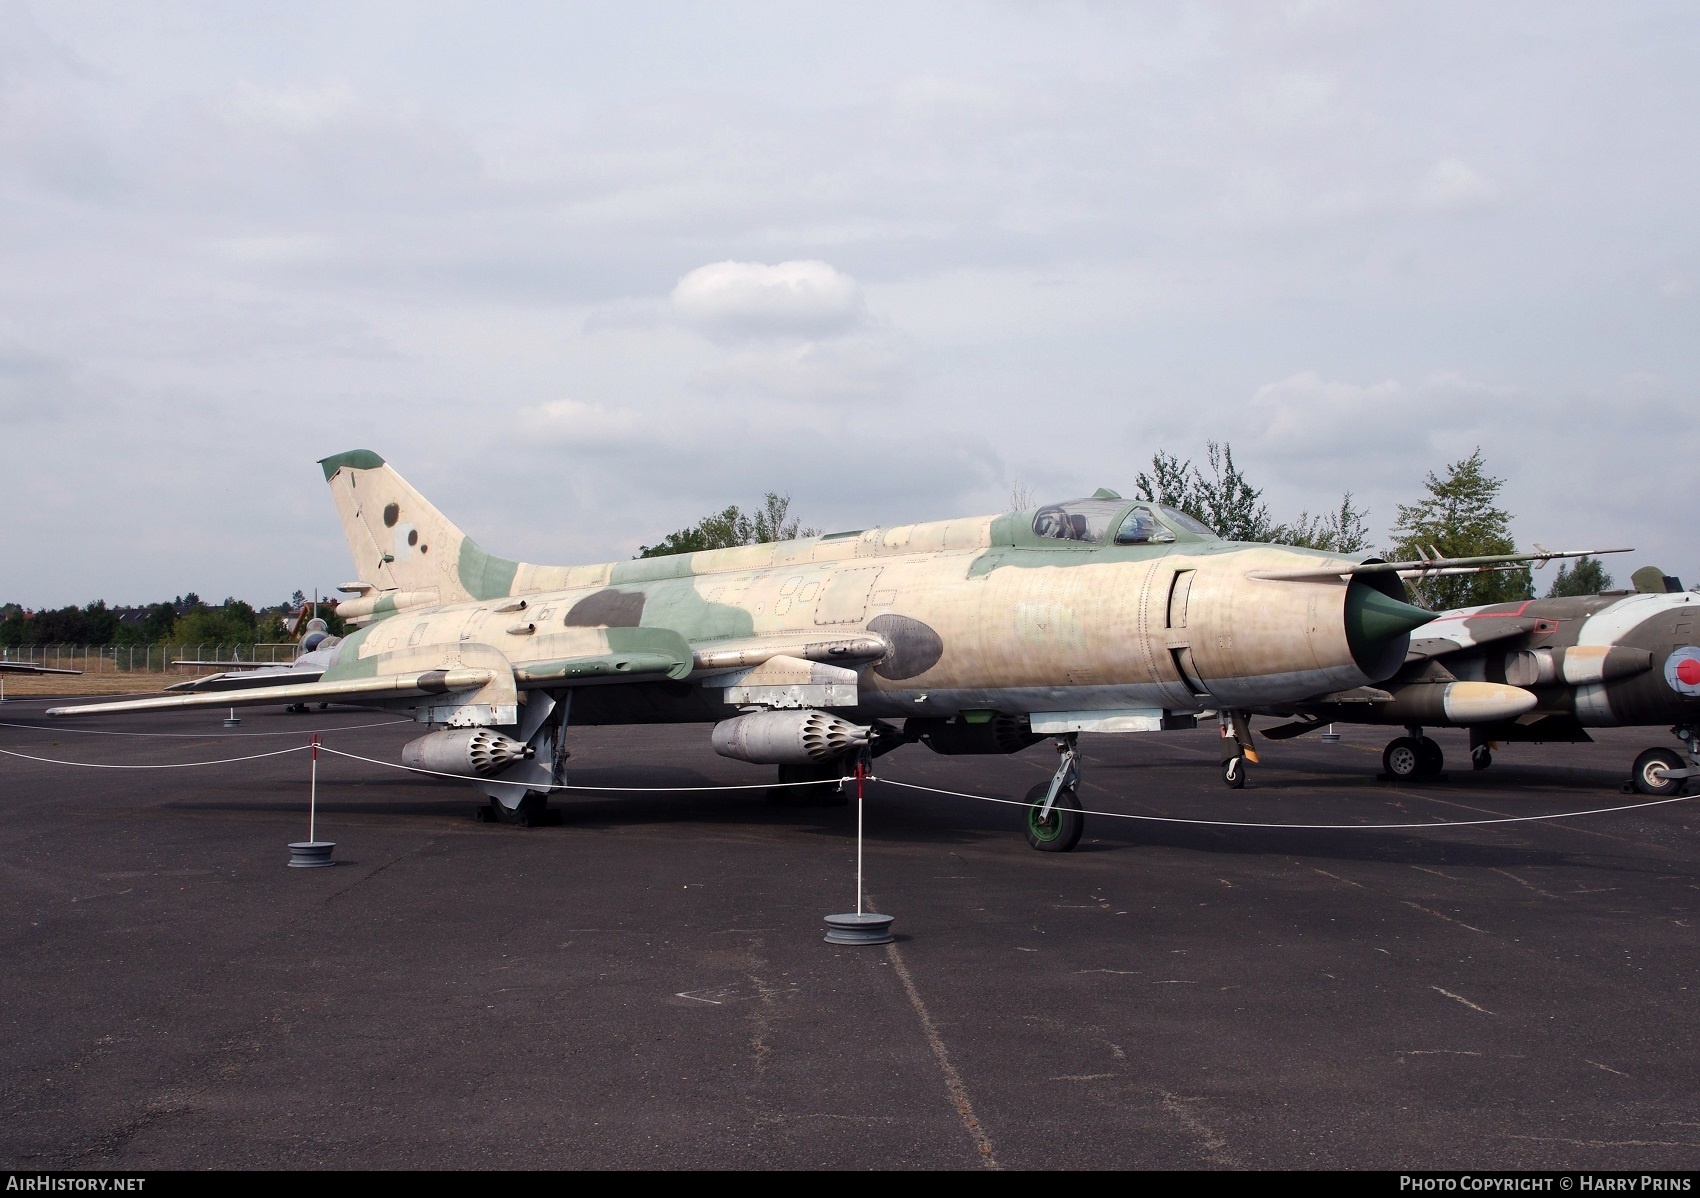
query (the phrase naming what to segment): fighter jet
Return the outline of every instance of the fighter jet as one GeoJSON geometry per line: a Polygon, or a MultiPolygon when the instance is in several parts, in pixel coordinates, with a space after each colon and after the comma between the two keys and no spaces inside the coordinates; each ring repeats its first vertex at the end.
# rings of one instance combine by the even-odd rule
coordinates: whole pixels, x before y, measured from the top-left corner
{"type": "Polygon", "coordinates": [[[1669,724],[1688,755],[1666,748],[1648,748],[1634,761],[1633,788],[1651,796],[1678,793],[1688,778],[1700,775],[1700,597],[1654,566],[1634,573],[1635,591],[1504,603],[1449,611],[1414,631],[1404,666],[1389,680],[1354,694],[1268,707],[1270,713],[1301,718],[1263,732],[1272,739],[1288,739],[1337,722],[1404,725],[1407,734],[1389,741],[1382,758],[1387,775],[1398,779],[1432,777],[1444,769],[1443,753],[1425,728],[1468,727],[1473,768],[1486,769],[1499,742],[1589,742],[1588,727],[1669,724]]]}
{"type": "Polygon", "coordinates": [[[82,670],[63,668],[49,667],[28,662],[13,661],[8,659],[0,659],[0,673],[53,674],[82,674],[82,670]]]}
{"type": "MultiPolygon", "coordinates": [[[[308,614],[309,609],[303,608],[295,630],[298,634],[296,656],[288,662],[259,665],[212,661],[174,660],[173,666],[205,666],[228,667],[215,674],[191,678],[165,687],[167,691],[208,692],[225,692],[278,686],[287,682],[302,683],[317,680],[334,661],[334,652],[341,639],[330,634],[326,620],[308,614]]],[[[308,710],[304,701],[288,704],[287,711],[302,712],[308,710]]]]}
{"type": "MultiPolygon", "coordinates": [[[[1271,545],[1227,542],[1181,511],[1099,490],[1094,496],[1012,513],[838,532],[796,540],[600,564],[548,567],[493,556],[464,535],[376,453],[357,449],[321,461],[357,569],[336,612],[358,628],[329,649],[316,680],[51,709],[54,716],[269,703],[340,702],[402,712],[427,728],[401,751],[405,764],[465,778],[490,798],[480,817],[554,823],[547,787],[563,783],[567,723],[711,722],[713,748],[732,759],[779,766],[780,781],[833,792],[848,763],[918,741],[943,754],[1008,753],[1056,737],[1057,773],[1029,795],[1026,836],[1041,851],[1067,851],[1081,835],[1076,734],[1193,728],[1201,716],[1220,721],[1231,779],[1250,748],[1246,711],[1309,697],[1350,693],[1393,677],[1406,659],[1410,631],[1434,617],[1409,603],[1398,571],[1417,563],[1382,563],[1271,545]]],[[[1422,563],[1428,569],[1469,569],[1530,556],[1422,563]]]]}

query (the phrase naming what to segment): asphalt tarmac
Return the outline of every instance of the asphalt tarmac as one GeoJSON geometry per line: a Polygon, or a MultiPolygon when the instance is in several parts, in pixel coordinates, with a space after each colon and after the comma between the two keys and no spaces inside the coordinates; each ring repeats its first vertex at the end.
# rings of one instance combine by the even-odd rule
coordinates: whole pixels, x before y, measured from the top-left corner
{"type": "MultiPolygon", "coordinates": [[[[287,842],[306,839],[309,760],[301,753],[204,768],[111,771],[0,757],[0,1080],[0,1166],[15,1169],[313,1168],[1694,1168],[1700,1161],[1697,808],[1691,802],[1560,822],[1381,831],[1360,826],[1530,815],[1638,802],[1617,790],[1640,748],[1673,743],[1662,729],[1605,731],[1594,746],[1510,746],[1489,771],[1471,773],[1459,733],[1439,734],[1455,768],[1444,782],[1399,786],[1376,781],[1384,732],[1346,728],[1344,742],[1270,744],[1244,791],[1222,786],[1214,731],[1082,739],[1087,807],[1136,815],[1354,827],[1343,831],[1207,827],[1094,817],[1073,854],[1030,850],[1016,808],[870,785],[865,809],[870,905],[896,915],[896,945],[847,949],[822,943],[824,914],[854,909],[855,809],[771,805],[761,790],[566,798],[561,828],[476,824],[469,788],[336,758],[320,759],[318,833],[337,844],[335,869],[289,870],[287,842]]],[[[300,746],[315,727],[334,748],[393,761],[414,729],[369,712],[248,710],[233,731],[208,712],[49,723],[32,700],[0,706],[0,749],[87,763],[168,765],[300,746]]],[[[763,783],[772,771],[717,758],[702,727],[576,729],[571,781],[607,787],[763,783]]],[[[1043,744],[1015,757],[942,757],[912,745],[876,763],[884,777],[1017,799],[1054,768],[1043,744]]]]}

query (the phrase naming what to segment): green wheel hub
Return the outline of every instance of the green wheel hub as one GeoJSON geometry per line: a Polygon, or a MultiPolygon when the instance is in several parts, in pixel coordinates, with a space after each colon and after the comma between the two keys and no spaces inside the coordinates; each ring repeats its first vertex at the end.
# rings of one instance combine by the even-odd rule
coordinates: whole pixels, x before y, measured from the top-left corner
{"type": "Polygon", "coordinates": [[[1039,841],[1048,842],[1054,841],[1062,834],[1062,814],[1058,805],[1054,804],[1047,813],[1041,814],[1043,802],[1028,807],[1028,827],[1031,837],[1039,841]]]}

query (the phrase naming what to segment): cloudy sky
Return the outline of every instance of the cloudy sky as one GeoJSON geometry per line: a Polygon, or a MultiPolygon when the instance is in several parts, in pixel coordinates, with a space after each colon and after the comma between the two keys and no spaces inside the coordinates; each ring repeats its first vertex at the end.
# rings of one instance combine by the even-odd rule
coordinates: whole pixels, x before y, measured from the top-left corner
{"type": "Polygon", "coordinates": [[[622,558],[709,510],[787,491],[805,522],[833,529],[1001,510],[1018,481],[1043,498],[1124,489],[1158,448],[1200,459],[1207,439],[1227,440],[1280,519],[1359,495],[1378,541],[1428,473],[1482,446],[1525,544],[1638,546],[1613,572],[1654,561],[1696,583],[1700,437],[1700,11],[1691,4],[659,4],[23,4],[0,0],[0,453],[8,503],[0,537],[0,597],[35,605],[144,601],[187,591],[268,602],[351,574],[315,458],[353,447],[377,449],[490,551],[552,563],[622,558]]]}

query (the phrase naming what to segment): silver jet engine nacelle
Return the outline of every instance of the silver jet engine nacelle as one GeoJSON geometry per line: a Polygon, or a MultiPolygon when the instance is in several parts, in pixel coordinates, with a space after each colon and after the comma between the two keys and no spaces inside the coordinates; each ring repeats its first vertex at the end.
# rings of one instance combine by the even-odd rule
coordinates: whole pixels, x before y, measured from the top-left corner
{"type": "Polygon", "coordinates": [[[818,710],[763,711],[720,722],[712,732],[712,746],[719,755],[758,764],[795,765],[826,763],[838,759],[870,743],[871,729],[818,710]]]}
{"type": "Polygon", "coordinates": [[[409,767],[443,773],[473,777],[483,777],[498,773],[514,763],[531,758],[535,752],[531,746],[489,728],[479,727],[438,731],[416,739],[403,746],[401,753],[402,762],[409,767]]]}

